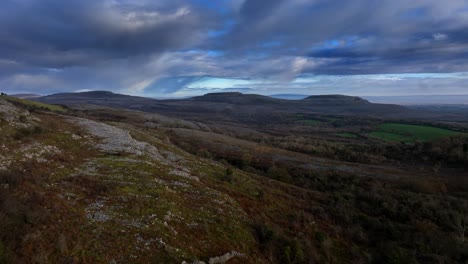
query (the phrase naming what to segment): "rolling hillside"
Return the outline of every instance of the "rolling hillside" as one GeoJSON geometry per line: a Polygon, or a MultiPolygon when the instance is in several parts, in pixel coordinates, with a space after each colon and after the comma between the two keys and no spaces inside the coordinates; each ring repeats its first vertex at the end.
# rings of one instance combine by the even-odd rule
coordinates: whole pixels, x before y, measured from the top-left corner
{"type": "MultiPolygon", "coordinates": [[[[466,244],[460,228],[468,208],[468,180],[465,173],[468,160],[468,138],[454,133],[431,141],[406,144],[374,139],[369,132],[387,128],[377,119],[362,117],[298,114],[287,115],[272,122],[264,122],[267,115],[205,121],[195,121],[195,114],[186,120],[158,114],[82,104],[60,107],[2,96],[0,100],[0,213],[0,263],[62,263],[405,263],[435,263],[442,259],[447,263],[462,263],[468,259],[466,244]]],[[[98,102],[102,105],[131,100],[159,104],[157,100],[137,98],[98,92],[79,95],[59,95],[71,102],[98,102]]],[[[204,97],[183,102],[202,104],[207,101],[204,97]]],[[[348,98],[358,104],[370,104],[359,99],[348,98]]],[[[257,95],[247,99],[257,101],[257,95]]]]}

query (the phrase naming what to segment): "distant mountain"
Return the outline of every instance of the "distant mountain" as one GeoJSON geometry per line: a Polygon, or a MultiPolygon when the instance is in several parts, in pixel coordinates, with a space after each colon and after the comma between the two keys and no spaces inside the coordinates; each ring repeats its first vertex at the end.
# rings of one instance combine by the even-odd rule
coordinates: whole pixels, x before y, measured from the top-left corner
{"type": "Polygon", "coordinates": [[[303,101],[305,101],[309,103],[320,105],[330,105],[328,106],[335,105],[366,105],[370,104],[370,102],[366,100],[359,97],[340,95],[312,95],[314,96],[309,96],[303,99],[303,101]]]}
{"type": "Polygon", "coordinates": [[[227,92],[225,93],[209,93],[202,96],[193,97],[189,100],[198,101],[211,102],[226,103],[244,105],[267,104],[278,104],[282,102],[282,100],[266,96],[254,94],[244,94],[237,92],[227,92]]]}
{"type": "Polygon", "coordinates": [[[176,117],[196,119],[200,117],[207,118],[211,117],[232,119],[257,113],[261,113],[279,116],[283,113],[312,113],[342,115],[352,115],[369,116],[385,118],[433,118],[435,113],[417,109],[412,109],[398,105],[372,103],[359,97],[340,95],[319,95],[309,96],[301,100],[289,100],[254,94],[244,94],[236,92],[220,93],[212,93],[185,99],[160,100],[149,98],[118,94],[106,91],[94,91],[92,92],[55,94],[33,99],[45,103],[67,105],[95,105],[116,108],[128,109],[163,114],[176,117]]]}
{"type": "MultiPolygon", "coordinates": [[[[111,96],[117,96],[122,97],[127,95],[118,94],[108,91],[90,91],[88,92],[84,92],[78,93],[81,96],[86,97],[90,97],[101,98],[111,96]]],[[[76,95],[77,93],[65,93],[61,95],[76,95]]]]}
{"type": "MultiPolygon", "coordinates": [[[[89,91],[91,92],[69,93],[62,93],[54,94],[47,96],[41,97],[41,100],[54,100],[58,99],[63,100],[76,100],[97,99],[104,100],[120,98],[118,99],[125,99],[136,98],[133,96],[125,95],[121,94],[117,94],[109,91],[89,91]]],[[[144,97],[136,97],[137,98],[146,98],[144,97]]]]}
{"type": "Polygon", "coordinates": [[[53,104],[70,105],[87,104],[104,106],[118,108],[134,109],[139,106],[146,104],[150,104],[159,101],[151,98],[133,96],[118,94],[107,91],[90,91],[92,92],[70,93],[62,93],[54,94],[37,98],[33,98],[34,100],[39,101],[45,103],[53,104]]]}

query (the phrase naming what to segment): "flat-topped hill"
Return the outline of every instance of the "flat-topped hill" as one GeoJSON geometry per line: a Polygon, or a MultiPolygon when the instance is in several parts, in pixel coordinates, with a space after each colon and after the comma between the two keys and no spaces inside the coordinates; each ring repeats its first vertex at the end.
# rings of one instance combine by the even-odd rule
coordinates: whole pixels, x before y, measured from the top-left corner
{"type": "Polygon", "coordinates": [[[314,104],[327,105],[350,105],[367,104],[371,104],[370,102],[366,100],[359,97],[342,95],[314,95],[304,98],[302,101],[314,104]]]}
{"type": "Polygon", "coordinates": [[[254,94],[244,94],[236,92],[228,92],[224,93],[209,93],[202,96],[194,97],[189,100],[199,101],[214,102],[237,104],[276,104],[280,103],[285,100],[272,98],[267,96],[260,95],[254,94]]]}

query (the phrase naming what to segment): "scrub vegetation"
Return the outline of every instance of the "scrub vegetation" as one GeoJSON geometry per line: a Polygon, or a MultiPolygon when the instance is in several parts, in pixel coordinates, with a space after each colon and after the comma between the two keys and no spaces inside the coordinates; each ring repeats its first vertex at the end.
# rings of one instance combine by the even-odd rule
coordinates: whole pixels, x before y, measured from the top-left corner
{"type": "Polygon", "coordinates": [[[247,116],[237,113],[226,114],[227,120],[216,121],[207,117],[217,113],[179,118],[181,113],[163,115],[112,108],[43,106],[26,100],[5,100],[0,99],[0,243],[0,263],[177,263],[202,261],[206,263],[465,263],[468,259],[468,245],[465,233],[468,216],[468,139],[461,126],[453,127],[434,121],[430,124],[407,120],[397,122],[368,117],[302,113],[292,113],[277,115],[263,113],[247,116]],[[375,137],[377,132],[387,133],[412,140],[384,140],[375,137]]]}

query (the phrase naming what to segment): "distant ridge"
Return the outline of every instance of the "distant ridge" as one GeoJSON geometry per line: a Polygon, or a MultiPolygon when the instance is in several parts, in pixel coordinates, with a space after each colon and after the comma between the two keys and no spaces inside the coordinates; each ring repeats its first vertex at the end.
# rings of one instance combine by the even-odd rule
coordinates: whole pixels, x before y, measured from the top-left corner
{"type": "Polygon", "coordinates": [[[83,96],[88,96],[92,97],[93,96],[97,97],[108,96],[120,95],[121,94],[116,94],[110,91],[106,91],[102,90],[103,91],[94,91],[84,92],[78,93],[83,96]]]}
{"type": "Polygon", "coordinates": [[[316,104],[325,105],[352,105],[367,104],[371,104],[370,102],[366,100],[359,97],[354,96],[338,95],[334,94],[336,95],[317,95],[309,96],[303,99],[303,101],[305,101],[316,104]]]}
{"type": "Polygon", "coordinates": [[[270,95],[268,96],[274,98],[278,99],[295,100],[301,100],[309,96],[310,95],[296,94],[273,94],[275,95],[270,95]]]}
{"type": "Polygon", "coordinates": [[[396,96],[365,96],[365,98],[374,103],[388,103],[404,105],[454,105],[458,104],[463,105],[468,105],[468,94],[461,94],[459,95],[418,95],[396,96]]]}
{"type": "Polygon", "coordinates": [[[318,113],[340,115],[355,115],[381,117],[419,117],[426,114],[398,105],[372,103],[359,97],[342,95],[317,95],[309,96],[301,100],[295,100],[279,99],[257,94],[244,94],[237,92],[212,93],[185,99],[173,99],[163,100],[119,94],[107,91],[95,91],[91,92],[55,94],[32,99],[43,103],[67,105],[95,105],[116,108],[128,109],[156,113],[160,113],[180,117],[191,115],[212,115],[217,113],[221,116],[253,113],[261,111],[267,113],[318,113]]]}
{"type": "Polygon", "coordinates": [[[189,100],[212,102],[219,102],[237,104],[279,104],[281,103],[286,104],[296,100],[296,103],[305,103],[308,105],[328,105],[332,106],[339,105],[348,105],[371,104],[370,102],[360,97],[334,94],[328,95],[318,95],[306,96],[305,98],[295,99],[290,99],[276,98],[269,96],[254,94],[244,94],[237,92],[224,92],[220,93],[210,93],[200,96],[193,97],[189,100]]]}
{"type": "Polygon", "coordinates": [[[12,94],[14,95],[10,95],[10,96],[22,99],[28,99],[41,97],[43,95],[33,94],[12,94]]]}
{"type": "MultiPolygon", "coordinates": [[[[134,97],[132,96],[114,93],[110,91],[88,91],[90,92],[69,93],[60,93],[54,94],[47,96],[42,97],[45,98],[58,98],[56,97],[65,98],[79,98],[77,97],[86,98],[102,98],[109,99],[117,97],[122,98],[134,97]]],[[[143,98],[145,97],[141,97],[139,98],[143,98]]]]}
{"type": "Polygon", "coordinates": [[[135,109],[142,105],[150,105],[159,100],[156,99],[119,94],[108,91],[89,91],[91,92],[69,93],[59,93],[32,99],[41,102],[50,104],[73,105],[85,104],[94,105],[104,106],[109,107],[131,109],[135,109]]]}
{"type": "Polygon", "coordinates": [[[217,102],[236,104],[276,104],[281,103],[281,99],[277,99],[267,96],[260,95],[254,94],[244,94],[237,92],[225,92],[223,93],[210,93],[200,96],[192,97],[190,100],[198,101],[217,102]]]}

